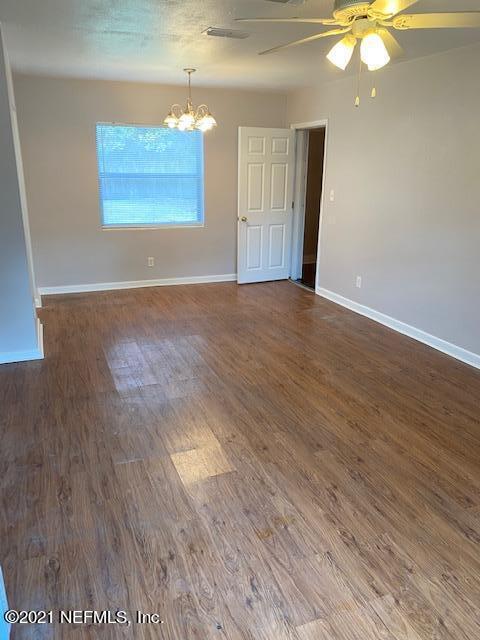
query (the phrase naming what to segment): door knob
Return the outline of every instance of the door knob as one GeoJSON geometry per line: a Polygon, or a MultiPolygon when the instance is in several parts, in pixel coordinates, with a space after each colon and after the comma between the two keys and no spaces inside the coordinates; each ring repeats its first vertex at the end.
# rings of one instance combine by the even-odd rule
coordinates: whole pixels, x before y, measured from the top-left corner
{"type": "Polygon", "coordinates": [[[241,222],[247,222],[248,220],[249,219],[245,216],[243,216],[240,218],[241,222]]]}

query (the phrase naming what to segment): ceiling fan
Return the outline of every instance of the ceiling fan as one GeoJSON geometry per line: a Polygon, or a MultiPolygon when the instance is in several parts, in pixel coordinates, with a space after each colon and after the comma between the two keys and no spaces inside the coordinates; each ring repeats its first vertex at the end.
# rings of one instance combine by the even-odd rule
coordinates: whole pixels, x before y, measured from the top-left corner
{"type": "Polygon", "coordinates": [[[345,70],[351,59],[358,40],[361,40],[361,59],[372,72],[388,64],[391,58],[400,56],[404,51],[389,29],[397,30],[480,27],[480,12],[427,13],[423,14],[399,14],[420,0],[335,0],[333,18],[240,18],[236,21],[247,22],[269,22],[317,24],[336,28],[263,51],[260,56],[327,37],[342,35],[344,36],[328,53],[327,58],[340,69],[345,70]]]}

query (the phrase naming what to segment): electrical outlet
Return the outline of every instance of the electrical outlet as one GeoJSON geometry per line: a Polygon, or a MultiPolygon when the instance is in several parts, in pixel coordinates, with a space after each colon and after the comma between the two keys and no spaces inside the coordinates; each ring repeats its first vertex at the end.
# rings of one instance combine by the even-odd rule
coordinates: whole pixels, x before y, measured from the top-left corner
{"type": "Polygon", "coordinates": [[[361,288],[362,286],[362,278],[361,276],[357,276],[356,279],[356,286],[357,288],[361,288]]]}
{"type": "Polygon", "coordinates": [[[330,202],[334,202],[335,200],[335,193],[334,189],[331,189],[330,192],[330,202]]]}
{"type": "Polygon", "coordinates": [[[148,257],[147,260],[148,267],[153,267],[155,263],[155,261],[154,257],[148,257]]]}

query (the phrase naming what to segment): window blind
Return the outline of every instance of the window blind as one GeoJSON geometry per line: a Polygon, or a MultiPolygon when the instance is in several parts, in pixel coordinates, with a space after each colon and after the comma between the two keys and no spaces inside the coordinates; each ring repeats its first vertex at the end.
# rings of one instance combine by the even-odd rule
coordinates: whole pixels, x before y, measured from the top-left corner
{"type": "Polygon", "coordinates": [[[203,135],[200,131],[182,131],[160,127],[149,127],[126,125],[97,124],[96,133],[100,199],[102,223],[105,227],[129,227],[167,225],[191,225],[202,224],[204,219],[204,184],[203,135]]]}

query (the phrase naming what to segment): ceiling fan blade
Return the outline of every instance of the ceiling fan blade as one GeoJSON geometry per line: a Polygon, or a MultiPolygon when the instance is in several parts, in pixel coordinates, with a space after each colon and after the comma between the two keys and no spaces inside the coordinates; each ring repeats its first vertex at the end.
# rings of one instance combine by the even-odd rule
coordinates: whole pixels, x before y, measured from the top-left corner
{"type": "Polygon", "coordinates": [[[447,28],[480,28],[480,12],[459,12],[455,13],[441,13],[419,14],[404,15],[398,16],[393,19],[392,26],[396,29],[424,29],[447,28]]]}
{"type": "Polygon", "coordinates": [[[385,45],[391,58],[394,59],[403,57],[405,53],[403,49],[395,37],[385,28],[379,28],[378,32],[384,42],[385,45]]]}
{"type": "Polygon", "coordinates": [[[344,28],[331,30],[326,32],[324,32],[295,41],[282,45],[275,47],[265,51],[260,52],[259,55],[263,55],[275,52],[284,49],[314,41],[322,38],[336,35],[346,33],[351,30],[351,27],[346,27],[344,28]]]}
{"type": "Polygon", "coordinates": [[[340,23],[334,19],[330,18],[309,18],[293,17],[291,18],[236,18],[235,21],[238,22],[261,22],[284,23],[307,23],[314,24],[335,25],[340,23]]]}
{"type": "Polygon", "coordinates": [[[385,17],[390,18],[403,11],[414,4],[415,4],[420,0],[376,0],[369,8],[369,14],[375,15],[375,17],[385,17]]]}

